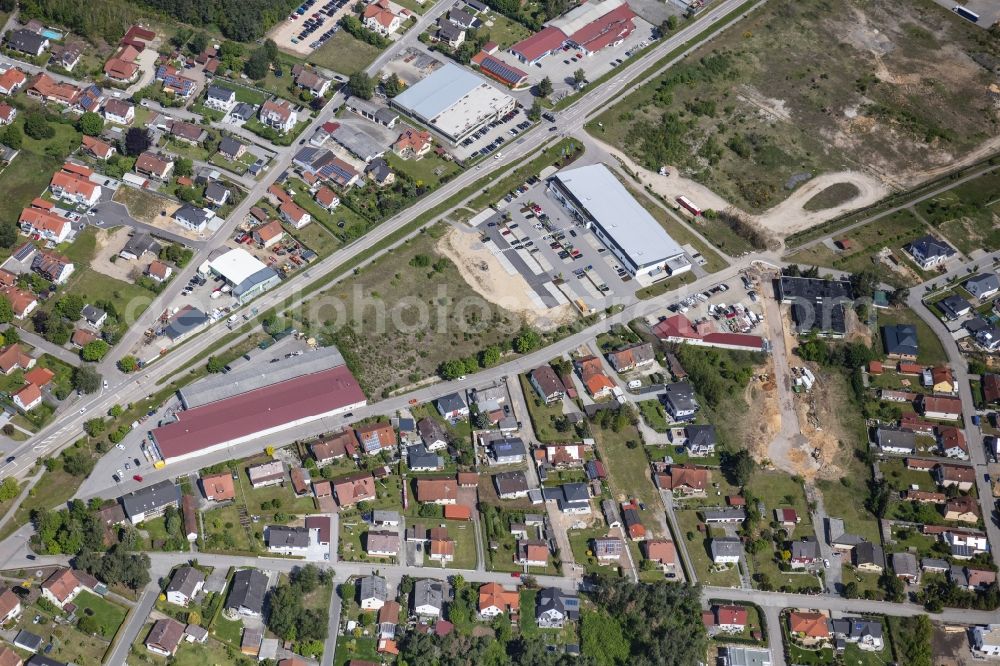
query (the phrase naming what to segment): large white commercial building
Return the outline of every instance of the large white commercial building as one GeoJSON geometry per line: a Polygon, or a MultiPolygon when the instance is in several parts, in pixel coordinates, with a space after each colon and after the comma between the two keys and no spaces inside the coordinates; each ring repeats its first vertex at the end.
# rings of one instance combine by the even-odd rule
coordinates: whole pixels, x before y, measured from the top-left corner
{"type": "Polygon", "coordinates": [[[478,75],[451,63],[446,64],[393,99],[391,104],[429,126],[455,144],[492,121],[515,109],[515,100],[509,95],[499,90],[478,75]]]}
{"type": "Polygon", "coordinates": [[[550,191],[575,217],[598,236],[633,276],[655,280],[689,271],[692,265],[680,246],[602,163],[559,171],[549,182],[550,191]]]}
{"type": "Polygon", "coordinates": [[[243,249],[232,249],[202,265],[200,272],[205,273],[210,273],[223,277],[232,288],[232,295],[242,304],[247,302],[280,282],[280,277],[274,270],[243,249]]]}

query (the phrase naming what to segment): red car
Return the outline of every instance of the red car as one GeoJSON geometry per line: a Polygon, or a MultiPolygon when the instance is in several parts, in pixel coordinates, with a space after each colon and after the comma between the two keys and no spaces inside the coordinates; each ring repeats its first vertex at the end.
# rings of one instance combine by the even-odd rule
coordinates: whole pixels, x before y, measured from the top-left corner
{"type": "Polygon", "coordinates": [[[521,577],[521,573],[519,572],[512,572],[511,575],[514,578],[519,578],[521,577]]]}
{"type": "Polygon", "coordinates": [[[140,475],[137,474],[133,476],[133,479],[138,482],[142,482],[143,481],[143,477],[140,475]]]}

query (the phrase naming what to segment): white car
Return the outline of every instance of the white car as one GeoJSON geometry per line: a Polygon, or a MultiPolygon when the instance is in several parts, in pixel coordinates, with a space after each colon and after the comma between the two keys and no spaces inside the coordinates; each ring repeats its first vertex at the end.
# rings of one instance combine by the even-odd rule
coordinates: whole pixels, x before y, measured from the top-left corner
{"type": "Polygon", "coordinates": [[[115,446],[120,450],[125,450],[125,446],[123,443],[119,443],[115,446]]]}
{"type": "Polygon", "coordinates": [[[86,407],[84,407],[80,409],[79,413],[81,414],[85,413],[86,409],[86,407]]]}
{"type": "Polygon", "coordinates": [[[104,389],[108,389],[109,385],[108,381],[104,379],[103,383],[103,387],[104,389]]]}
{"type": "Polygon", "coordinates": [[[829,568],[830,566],[830,562],[828,559],[824,559],[823,562],[824,562],[824,566],[825,568],[829,568]]]}

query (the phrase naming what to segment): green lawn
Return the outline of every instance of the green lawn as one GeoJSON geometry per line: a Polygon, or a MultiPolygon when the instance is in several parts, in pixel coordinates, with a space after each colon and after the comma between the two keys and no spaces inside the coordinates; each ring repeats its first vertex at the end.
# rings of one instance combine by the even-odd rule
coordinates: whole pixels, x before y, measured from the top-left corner
{"type": "Polygon", "coordinates": [[[854,478],[843,477],[849,481],[846,487],[842,481],[832,480],[818,480],[817,485],[823,496],[825,509],[828,516],[835,518],[840,518],[844,521],[845,529],[848,533],[859,535],[875,543],[880,543],[878,525],[875,517],[865,509],[864,502],[867,495],[867,490],[865,486],[866,479],[861,477],[854,478]]]}
{"type": "Polygon", "coordinates": [[[204,549],[208,551],[231,552],[256,552],[258,546],[252,541],[245,528],[240,524],[238,508],[234,503],[224,507],[214,509],[204,512],[202,517],[205,533],[205,540],[204,549]]]}
{"type": "Polygon", "coordinates": [[[449,537],[455,541],[455,555],[450,567],[461,569],[475,569],[477,562],[476,543],[474,525],[471,521],[462,521],[448,520],[444,522],[448,530],[449,537]]]}
{"type": "Polygon", "coordinates": [[[439,157],[432,151],[419,160],[411,159],[404,160],[398,157],[392,151],[386,153],[385,159],[392,170],[408,175],[418,185],[424,185],[434,189],[445,179],[449,179],[462,170],[456,162],[439,157]]]}
{"type": "Polygon", "coordinates": [[[699,582],[709,585],[723,587],[730,587],[739,586],[740,578],[737,565],[722,565],[728,567],[721,570],[716,570],[716,565],[712,562],[709,547],[710,540],[706,534],[698,531],[697,527],[700,521],[697,511],[691,510],[675,511],[679,532],[678,537],[685,540],[686,550],[691,560],[691,564],[697,575],[699,582]]]}
{"type": "Polygon", "coordinates": [[[661,433],[666,433],[669,429],[665,409],[658,399],[638,401],[636,404],[643,419],[648,426],[654,430],[661,433]]]}
{"type": "Polygon", "coordinates": [[[283,224],[285,231],[297,241],[316,253],[320,259],[327,256],[340,246],[340,241],[321,223],[315,221],[298,230],[283,224]]]}
{"type": "Polygon", "coordinates": [[[962,184],[940,195],[916,205],[923,217],[941,230],[942,234],[962,252],[967,254],[976,249],[994,250],[1000,247],[1000,230],[997,225],[996,215],[1000,212],[996,205],[997,195],[1000,190],[1000,173],[995,171],[962,184]]]}
{"type": "Polygon", "coordinates": [[[212,85],[222,88],[234,91],[238,102],[244,102],[255,106],[259,106],[269,99],[269,96],[262,92],[236,84],[219,77],[215,77],[212,81],[212,85]]]}
{"type": "Polygon", "coordinates": [[[345,75],[350,75],[361,71],[367,68],[382,50],[356,39],[344,30],[339,30],[335,35],[309,57],[309,62],[319,66],[333,70],[345,75]]]}
{"type": "Polygon", "coordinates": [[[601,563],[591,554],[591,539],[607,536],[608,530],[604,527],[579,530],[568,530],[567,535],[575,563],[585,569],[588,574],[599,574],[618,573],[620,564],[616,561],[609,563],[601,563]]]}
{"type": "MultiPolygon", "coordinates": [[[[301,180],[290,178],[285,182],[294,192],[293,199],[296,203],[310,213],[316,223],[322,225],[342,242],[348,241],[363,235],[374,226],[371,222],[360,216],[346,205],[342,204],[331,211],[327,211],[317,204],[309,192],[309,188],[301,180]]],[[[267,210],[272,210],[266,206],[262,206],[267,210]]]]}
{"type": "Polygon", "coordinates": [[[78,608],[77,615],[81,618],[89,616],[95,619],[100,627],[100,635],[109,640],[114,637],[126,616],[126,610],[121,607],[102,598],[88,591],[84,590],[78,595],[74,601],[78,608]]]}
{"type": "Polygon", "coordinates": [[[346,636],[338,636],[334,666],[343,666],[353,660],[359,660],[377,663],[382,663],[377,651],[377,642],[374,638],[346,636]]]}
{"type": "Polygon", "coordinates": [[[543,403],[525,375],[519,375],[519,379],[533,428],[536,436],[540,442],[566,442],[569,433],[560,433],[555,426],[555,420],[562,416],[562,401],[551,404],[543,403]]]}
{"type": "Polygon", "coordinates": [[[485,22],[492,21],[492,24],[485,28],[489,32],[490,40],[496,42],[502,50],[528,37],[532,34],[525,26],[491,10],[487,16],[480,19],[485,22]]]}
{"type": "MultiPolygon", "coordinates": [[[[596,441],[596,447],[607,469],[609,486],[616,497],[620,494],[630,497],[636,497],[647,505],[647,511],[661,509],[659,492],[654,486],[649,475],[649,462],[639,434],[635,427],[630,425],[618,432],[592,424],[592,433],[596,441]],[[638,443],[630,447],[629,442],[638,443]]],[[[656,524],[645,521],[647,529],[654,528],[656,524]]]]}

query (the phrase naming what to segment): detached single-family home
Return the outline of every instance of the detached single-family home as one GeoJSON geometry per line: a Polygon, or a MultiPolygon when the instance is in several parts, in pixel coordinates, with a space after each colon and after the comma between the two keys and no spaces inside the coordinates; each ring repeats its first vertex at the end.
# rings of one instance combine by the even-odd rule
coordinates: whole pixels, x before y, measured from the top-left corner
{"type": "Polygon", "coordinates": [[[233,576],[230,591],[223,608],[232,616],[238,616],[261,617],[263,613],[264,601],[268,583],[268,576],[255,569],[243,569],[236,572],[233,576]]]}
{"type": "Polygon", "coordinates": [[[251,486],[255,489],[277,485],[283,485],[285,480],[285,472],[284,463],[278,459],[273,461],[251,466],[247,468],[247,473],[251,486]]]}
{"type": "Polygon", "coordinates": [[[259,116],[262,123],[281,133],[287,133],[293,129],[298,121],[297,112],[290,102],[286,100],[268,100],[260,107],[259,116]]]}
{"type": "Polygon", "coordinates": [[[358,586],[360,607],[364,610],[379,610],[384,606],[388,597],[386,578],[372,574],[362,577],[359,581],[358,586]]]}
{"type": "Polygon", "coordinates": [[[987,300],[993,296],[1000,292],[1000,280],[996,273],[982,273],[971,278],[964,283],[964,287],[970,294],[981,302],[987,300]]]}
{"type": "Polygon", "coordinates": [[[453,421],[468,417],[469,413],[469,408],[462,396],[457,393],[451,393],[437,399],[435,403],[437,409],[443,418],[453,421]]]}
{"type": "MultiPolygon", "coordinates": [[[[22,610],[22,606],[19,598],[10,588],[6,588],[0,595],[0,624],[6,624],[20,616],[22,610]]],[[[1,658],[0,660],[0,666],[4,666],[1,658]]]]}
{"type": "Polygon", "coordinates": [[[692,420],[699,408],[693,388],[689,382],[677,382],[666,386],[664,392],[660,397],[662,403],[674,422],[679,422],[692,420]]]}
{"type": "Polygon", "coordinates": [[[169,506],[180,508],[180,488],[170,480],[165,480],[137,490],[122,496],[119,499],[126,516],[133,525],[161,516],[169,506]]]}
{"type": "Polygon", "coordinates": [[[936,307],[947,317],[952,320],[955,320],[968,315],[972,308],[971,304],[961,297],[954,294],[950,294],[935,303],[936,307]]]}
{"type": "Polygon", "coordinates": [[[800,639],[813,642],[825,640],[831,637],[828,615],[819,612],[791,611],[788,615],[789,632],[800,639]]]}
{"type": "Polygon", "coordinates": [[[458,493],[457,481],[451,477],[443,478],[418,478],[416,488],[417,500],[422,503],[430,503],[442,505],[457,503],[458,493]]]}
{"type": "Polygon", "coordinates": [[[808,537],[791,543],[789,563],[792,569],[802,569],[815,564],[820,560],[820,550],[819,545],[814,537],[808,537]]]}
{"type": "Polygon", "coordinates": [[[148,151],[141,154],[137,159],[134,167],[136,172],[142,175],[163,181],[168,180],[175,164],[169,159],[148,151]]]}
{"type": "Polygon", "coordinates": [[[392,148],[394,153],[399,157],[403,159],[419,159],[426,155],[432,149],[432,138],[430,132],[411,128],[405,128],[398,137],[392,148]]]}
{"type": "Polygon", "coordinates": [[[883,550],[881,546],[867,541],[863,541],[855,546],[852,552],[852,562],[855,568],[864,571],[869,571],[881,573],[884,568],[885,559],[883,550]]]}
{"type": "Polygon", "coordinates": [[[831,620],[832,632],[835,638],[851,643],[857,644],[861,650],[880,652],[884,648],[883,635],[883,627],[879,621],[862,618],[848,618],[831,620]]]}
{"type": "Polygon", "coordinates": [[[135,115],[134,105],[126,101],[115,99],[109,99],[105,104],[103,110],[105,119],[109,122],[120,125],[129,125],[133,122],[135,115]]]}
{"type": "Polygon", "coordinates": [[[429,579],[419,579],[414,584],[412,599],[414,614],[420,617],[439,617],[443,608],[443,604],[445,593],[445,583],[439,580],[429,579]]]}
{"type": "Polygon", "coordinates": [[[943,455],[950,458],[965,460],[969,459],[969,448],[963,431],[956,427],[949,426],[947,427],[942,427],[938,429],[938,441],[940,449],[943,455]]]}
{"type": "Polygon", "coordinates": [[[362,13],[362,22],[366,28],[383,36],[395,34],[409,16],[409,11],[395,5],[389,0],[377,0],[367,6],[362,13]]]}
{"type": "Polygon", "coordinates": [[[575,594],[562,591],[558,588],[551,587],[539,590],[535,604],[535,617],[537,626],[544,628],[562,628],[567,620],[574,621],[579,620],[580,606],[579,598],[575,594]]]}
{"type": "Polygon", "coordinates": [[[447,448],[447,436],[443,427],[437,420],[428,417],[424,417],[417,422],[416,427],[422,442],[428,451],[437,451],[447,448]]]}
{"type": "Polygon", "coordinates": [[[913,553],[907,552],[892,553],[891,560],[892,569],[897,578],[899,578],[910,584],[915,584],[919,581],[920,575],[920,571],[916,557],[913,553]]]}
{"type": "Polygon", "coordinates": [[[5,42],[7,47],[13,50],[33,56],[39,56],[50,47],[50,42],[48,38],[37,32],[24,28],[19,28],[7,32],[5,42]]]}
{"type": "Polygon", "coordinates": [[[207,90],[204,105],[208,108],[227,113],[236,105],[237,100],[235,91],[215,85],[211,85],[207,90]]]}
{"type": "Polygon", "coordinates": [[[543,365],[531,371],[528,376],[529,382],[541,398],[547,405],[561,400],[565,394],[565,387],[553,368],[548,365],[543,365]]]}
{"type": "Polygon", "coordinates": [[[173,657],[176,652],[185,633],[184,629],[185,625],[171,618],[161,618],[154,623],[145,641],[145,646],[150,651],[165,657],[173,657]]]}
{"type": "Polygon", "coordinates": [[[183,566],[176,569],[166,589],[166,596],[168,602],[182,606],[187,606],[203,588],[206,579],[205,575],[198,570],[190,566],[183,566]]]}
{"type": "Polygon", "coordinates": [[[646,541],[641,545],[641,549],[646,559],[659,565],[668,578],[675,577],[678,562],[677,557],[676,547],[673,541],[662,539],[652,539],[646,541]]]}
{"type": "Polygon", "coordinates": [[[73,601],[79,593],[85,589],[83,585],[72,570],[68,568],[63,568],[55,571],[42,583],[41,593],[44,598],[60,608],[73,601]]]}
{"type": "Polygon", "coordinates": [[[655,355],[651,343],[644,343],[609,353],[607,358],[612,367],[619,373],[628,371],[650,365],[655,361],[655,355]]]}
{"type": "Polygon", "coordinates": [[[909,324],[888,325],[882,328],[883,345],[887,358],[898,360],[915,361],[919,351],[916,329],[914,325],[909,324]]]}
{"type": "Polygon", "coordinates": [[[738,563],[743,553],[741,541],[735,537],[720,537],[711,539],[710,548],[712,559],[715,564],[732,563],[738,563]]]}
{"type": "Polygon", "coordinates": [[[386,449],[391,449],[397,445],[397,437],[394,429],[390,422],[382,421],[360,426],[354,430],[363,451],[367,454],[371,455],[376,454],[386,449]]]}
{"type": "Polygon", "coordinates": [[[904,455],[913,455],[916,451],[916,435],[911,431],[879,428],[876,433],[876,437],[878,445],[883,453],[888,453],[904,455]]]}
{"type": "Polygon", "coordinates": [[[931,235],[926,235],[909,244],[906,249],[920,268],[926,271],[934,268],[940,265],[956,254],[955,250],[948,244],[931,235]]]}
{"type": "Polygon", "coordinates": [[[332,483],[334,496],[340,507],[351,506],[362,501],[369,501],[376,498],[376,492],[374,478],[370,472],[358,472],[353,474],[335,479],[332,483]]]}

